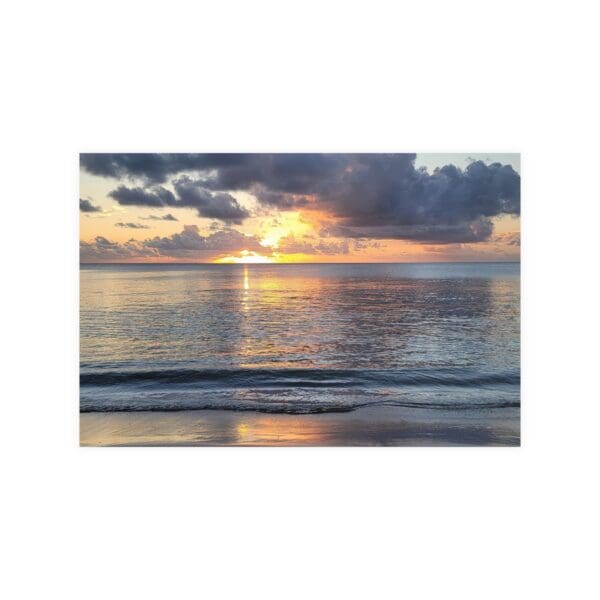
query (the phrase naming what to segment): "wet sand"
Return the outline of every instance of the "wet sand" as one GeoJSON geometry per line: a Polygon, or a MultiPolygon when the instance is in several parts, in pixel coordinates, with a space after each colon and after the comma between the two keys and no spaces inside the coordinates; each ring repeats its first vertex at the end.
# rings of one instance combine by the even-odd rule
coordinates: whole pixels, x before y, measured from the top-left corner
{"type": "Polygon", "coordinates": [[[273,414],[216,410],[165,412],[84,413],[80,415],[80,442],[82,446],[519,446],[520,439],[519,409],[497,409],[470,411],[454,411],[411,409],[388,407],[368,407],[345,413],[329,413],[310,415],[273,414]]]}

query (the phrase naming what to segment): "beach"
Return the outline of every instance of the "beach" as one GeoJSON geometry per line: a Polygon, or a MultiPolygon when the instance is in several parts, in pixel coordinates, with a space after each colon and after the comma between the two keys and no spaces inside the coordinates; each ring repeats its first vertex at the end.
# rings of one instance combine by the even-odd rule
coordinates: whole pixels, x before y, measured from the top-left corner
{"type": "Polygon", "coordinates": [[[366,407],[349,412],[298,415],[216,410],[165,412],[131,412],[85,413],[80,416],[80,438],[82,446],[356,446],[519,446],[519,409],[495,409],[471,411],[404,409],[393,407],[366,407]]]}

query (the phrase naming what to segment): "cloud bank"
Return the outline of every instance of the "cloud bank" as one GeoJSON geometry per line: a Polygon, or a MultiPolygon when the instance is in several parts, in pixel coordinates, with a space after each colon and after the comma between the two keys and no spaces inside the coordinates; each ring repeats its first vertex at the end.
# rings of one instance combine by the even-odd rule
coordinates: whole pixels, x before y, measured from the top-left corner
{"type": "Polygon", "coordinates": [[[185,207],[195,209],[199,216],[218,220],[227,224],[239,224],[252,215],[230,193],[242,190],[253,195],[262,207],[269,210],[302,209],[323,217],[321,235],[354,239],[393,239],[432,244],[476,243],[489,240],[493,234],[493,218],[520,214],[520,175],[509,165],[473,161],[464,170],[450,164],[430,172],[415,167],[416,154],[82,154],[81,167],[93,174],[138,183],[132,186],[122,184],[108,194],[121,204],[155,207],[185,207]],[[174,192],[163,186],[168,181],[174,192]]]}
{"type": "Polygon", "coordinates": [[[133,260],[138,259],[155,259],[159,257],[158,253],[155,249],[148,247],[134,240],[130,240],[124,243],[112,242],[102,236],[97,236],[90,242],[80,241],[80,262],[116,262],[133,260]]]}
{"type": "Polygon", "coordinates": [[[117,262],[123,260],[135,260],[151,258],[156,259],[181,259],[202,261],[210,260],[231,254],[236,254],[244,250],[257,252],[263,255],[270,254],[269,250],[260,245],[259,239],[255,236],[247,236],[233,229],[223,229],[206,236],[201,235],[196,225],[185,225],[181,232],[165,237],[158,236],[141,241],[132,240],[122,243],[109,241],[106,237],[98,236],[91,242],[80,242],[80,262],[117,262]]]}

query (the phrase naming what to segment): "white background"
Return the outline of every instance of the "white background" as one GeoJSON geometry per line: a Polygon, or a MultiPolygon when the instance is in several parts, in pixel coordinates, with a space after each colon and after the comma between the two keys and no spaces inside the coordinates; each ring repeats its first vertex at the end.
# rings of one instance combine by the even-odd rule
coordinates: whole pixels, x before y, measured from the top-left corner
{"type": "Polygon", "coordinates": [[[4,598],[303,598],[598,598],[598,581],[598,405],[598,21],[593,2],[456,1],[368,2],[186,2],[62,1],[48,2],[4,2],[0,11],[1,78],[2,326],[2,577],[0,587],[4,598]],[[79,449],[77,443],[77,302],[78,152],[83,151],[313,151],[522,152],[523,198],[523,446],[519,449],[79,449]]]}

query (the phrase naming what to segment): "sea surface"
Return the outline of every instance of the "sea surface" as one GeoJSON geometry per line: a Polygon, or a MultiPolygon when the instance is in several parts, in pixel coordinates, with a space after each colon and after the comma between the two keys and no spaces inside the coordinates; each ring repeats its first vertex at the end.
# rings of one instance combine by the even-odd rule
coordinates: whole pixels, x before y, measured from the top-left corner
{"type": "Polygon", "coordinates": [[[80,283],[80,411],[86,413],[223,410],[296,415],[354,411],[367,406],[370,411],[392,407],[455,412],[457,417],[475,411],[518,411],[520,400],[520,266],[515,263],[429,264],[225,265],[81,265],[80,283]]]}

